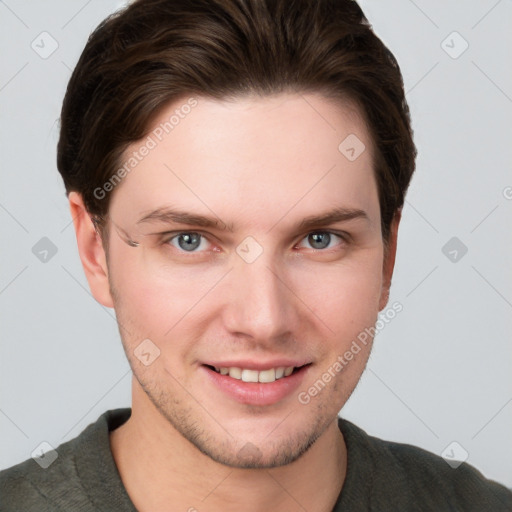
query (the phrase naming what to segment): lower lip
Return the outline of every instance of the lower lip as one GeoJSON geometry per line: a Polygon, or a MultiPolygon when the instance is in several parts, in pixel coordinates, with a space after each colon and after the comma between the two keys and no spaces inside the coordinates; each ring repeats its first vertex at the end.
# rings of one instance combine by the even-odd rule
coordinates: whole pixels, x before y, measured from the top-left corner
{"type": "Polygon", "coordinates": [[[224,393],[231,398],[243,404],[258,405],[271,405],[280,401],[294,393],[299,387],[311,365],[304,366],[287,377],[282,378],[270,383],[250,383],[230,377],[227,375],[222,375],[204,365],[200,367],[202,371],[206,372],[207,377],[224,393]]]}

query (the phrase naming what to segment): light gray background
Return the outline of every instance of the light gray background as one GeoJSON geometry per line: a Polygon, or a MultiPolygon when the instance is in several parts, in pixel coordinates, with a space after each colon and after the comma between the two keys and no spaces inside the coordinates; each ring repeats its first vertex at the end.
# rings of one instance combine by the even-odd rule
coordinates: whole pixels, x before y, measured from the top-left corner
{"type": "MultiPolygon", "coordinates": [[[[420,446],[440,455],[454,440],[469,454],[468,460],[487,476],[512,487],[512,269],[512,171],[512,1],[366,0],[360,2],[376,31],[395,54],[402,68],[419,152],[417,168],[403,214],[396,267],[390,302],[399,301],[404,309],[378,336],[367,372],[342,414],[376,436],[420,446]],[[467,254],[453,263],[441,249],[454,236],[469,248],[467,254]],[[451,32],[457,31],[470,47],[454,59],[442,47],[458,55],[465,42],[451,32]]],[[[77,435],[106,409],[130,405],[130,370],[122,350],[113,311],[102,307],[90,295],[79,258],[64,189],[55,162],[59,112],[67,81],[90,32],[109,13],[124,3],[110,0],[25,2],[10,0],[0,2],[1,75],[0,80],[2,186],[0,191],[1,253],[0,300],[2,331],[0,354],[0,468],[25,460],[43,440],[54,446],[77,435]],[[43,264],[31,250],[42,237],[50,238],[58,252],[43,264]],[[59,46],[45,60],[30,47],[34,40],[39,52],[51,50],[52,40],[40,32],[47,31],[59,46]]]]}

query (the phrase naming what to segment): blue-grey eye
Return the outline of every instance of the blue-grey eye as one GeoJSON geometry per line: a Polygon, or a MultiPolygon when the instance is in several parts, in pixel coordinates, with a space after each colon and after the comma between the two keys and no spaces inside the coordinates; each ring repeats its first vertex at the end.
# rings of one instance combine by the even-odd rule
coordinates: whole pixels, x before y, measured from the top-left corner
{"type": "Polygon", "coordinates": [[[194,251],[199,247],[201,243],[202,237],[199,233],[191,232],[183,233],[176,236],[173,240],[178,240],[179,247],[185,251],[194,251]]]}
{"type": "Polygon", "coordinates": [[[317,233],[312,233],[308,235],[308,241],[311,246],[315,249],[324,249],[330,245],[331,239],[331,234],[327,232],[315,232],[317,233]]]}

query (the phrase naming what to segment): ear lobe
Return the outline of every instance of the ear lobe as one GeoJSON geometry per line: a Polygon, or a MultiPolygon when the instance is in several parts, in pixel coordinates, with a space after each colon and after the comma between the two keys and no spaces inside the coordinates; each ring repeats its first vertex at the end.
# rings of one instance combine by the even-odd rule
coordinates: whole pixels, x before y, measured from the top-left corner
{"type": "Polygon", "coordinates": [[[106,256],[100,235],[98,234],[92,221],[86,209],[80,194],[76,192],[70,192],[68,198],[76,236],[79,254],[90,289],[92,294],[97,301],[104,306],[113,308],[113,301],[110,293],[110,289],[108,277],[108,269],[106,261],[106,256]]]}
{"type": "Polygon", "coordinates": [[[379,303],[379,311],[382,311],[386,306],[389,299],[391,282],[395,263],[397,244],[398,229],[401,218],[401,208],[395,214],[391,223],[390,228],[389,242],[383,258],[383,274],[381,295],[379,303]]]}

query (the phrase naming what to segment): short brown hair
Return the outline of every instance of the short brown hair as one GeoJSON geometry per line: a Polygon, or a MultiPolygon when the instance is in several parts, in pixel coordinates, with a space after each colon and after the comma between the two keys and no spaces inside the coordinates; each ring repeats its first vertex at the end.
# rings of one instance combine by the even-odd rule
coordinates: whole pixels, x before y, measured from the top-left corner
{"type": "Polygon", "coordinates": [[[111,193],[99,199],[94,192],[111,178],[122,163],[124,150],[134,142],[143,138],[150,129],[152,119],[170,102],[186,95],[202,96],[217,99],[236,98],[247,94],[270,95],[282,92],[318,92],[329,98],[354,101],[363,115],[374,145],[374,168],[378,189],[384,242],[388,241],[390,224],[396,211],[401,209],[415,166],[416,151],[400,69],[394,56],[374,33],[363,12],[354,0],[138,0],[105,19],[91,35],[69,82],[62,109],[57,164],[67,192],[76,191],[82,195],[87,210],[93,217],[106,218],[111,193]]]}

